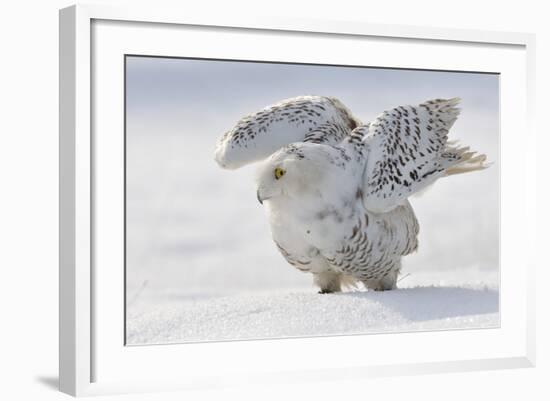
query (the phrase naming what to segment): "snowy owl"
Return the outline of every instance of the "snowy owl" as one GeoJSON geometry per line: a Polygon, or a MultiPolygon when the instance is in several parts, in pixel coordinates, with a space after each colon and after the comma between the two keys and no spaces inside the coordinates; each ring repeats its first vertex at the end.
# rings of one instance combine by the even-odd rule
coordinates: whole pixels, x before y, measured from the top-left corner
{"type": "Polygon", "coordinates": [[[395,289],[401,266],[401,258],[417,250],[419,225],[408,198],[443,177],[487,168],[486,157],[448,140],[448,134],[459,114],[459,98],[430,100],[415,106],[400,106],[384,112],[369,123],[362,123],[337,98],[318,96],[304,96],[285,100],[244,117],[218,140],[215,155],[216,162],[223,168],[234,169],[253,162],[262,161],[257,181],[257,198],[266,208],[274,242],[285,259],[300,271],[312,273],[320,293],[340,292],[343,285],[361,282],[369,289],[378,290],[395,289]]]}

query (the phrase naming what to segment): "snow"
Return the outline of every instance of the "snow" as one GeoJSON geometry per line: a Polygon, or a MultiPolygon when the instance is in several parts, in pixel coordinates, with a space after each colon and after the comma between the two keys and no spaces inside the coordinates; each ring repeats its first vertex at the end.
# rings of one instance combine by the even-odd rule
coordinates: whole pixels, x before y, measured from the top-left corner
{"type": "MultiPolygon", "coordinates": [[[[493,285],[481,284],[446,285],[422,286],[403,286],[397,290],[381,292],[367,291],[362,288],[336,294],[317,294],[313,288],[282,291],[243,292],[226,295],[197,293],[155,293],[134,300],[129,307],[127,326],[127,342],[131,345],[273,338],[417,331],[499,327],[499,294],[494,275],[487,275],[484,281],[493,281],[493,285]]],[[[403,281],[408,279],[413,282],[412,278],[406,276],[403,281]]]]}

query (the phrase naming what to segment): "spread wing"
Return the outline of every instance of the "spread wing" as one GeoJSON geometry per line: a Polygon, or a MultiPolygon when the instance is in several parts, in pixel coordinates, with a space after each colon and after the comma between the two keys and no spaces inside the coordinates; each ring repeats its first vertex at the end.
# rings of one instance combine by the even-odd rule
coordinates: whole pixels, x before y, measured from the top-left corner
{"type": "Polygon", "coordinates": [[[240,119],[234,127],[223,135],[218,142],[215,154],[215,159],[222,168],[234,169],[250,163],[264,159],[285,145],[295,142],[311,142],[331,144],[338,144],[357,127],[360,123],[340,101],[334,98],[319,96],[303,96],[285,100],[244,117],[240,119]]]}
{"type": "Polygon", "coordinates": [[[442,176],[486,168],[486,156],[470,152],[469,148],[456,146],[448,141],[448,133],[461,111],[457,108],[460,98],[431,100],[416,106],[401,106],[384,112],[367,126],[356,128],[353,136],[360,135],[367,149],[365,171],[363,181],[364,204],[366,208],[374,212],[386,212],[403,203],[407,197],[429,185],[442,176]]]}

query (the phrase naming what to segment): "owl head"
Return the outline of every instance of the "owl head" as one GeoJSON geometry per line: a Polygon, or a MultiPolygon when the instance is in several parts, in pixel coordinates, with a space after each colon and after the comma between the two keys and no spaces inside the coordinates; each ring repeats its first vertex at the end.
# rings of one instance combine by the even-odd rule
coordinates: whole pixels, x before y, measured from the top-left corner
{"type": "Polygon", "coordinates": [[[332,197],[348,179],[345,178],[346,163],[341,152],[331,146],[307,142],[305,143],[294,143],[284,147],[270,156],[260,167],[257,177],[257,197],[259,202],[270,201],[275,202],[286,199],[300,199],[305,201],[309,198],[319,199],[332,197]]]}

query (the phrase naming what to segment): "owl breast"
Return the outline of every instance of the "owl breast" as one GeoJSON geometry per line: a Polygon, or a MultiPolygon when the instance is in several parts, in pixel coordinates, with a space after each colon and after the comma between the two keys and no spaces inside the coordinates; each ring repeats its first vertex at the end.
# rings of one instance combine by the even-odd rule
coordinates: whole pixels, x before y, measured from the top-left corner
{"type": "Polygon", "coordinates": [[[300,270],[316,273],[334,269],[326,261],[325,254],[332,254],[344,244],[347,234],[351,232],[353,227],[359,216],[355,205],[342,205],[338,207],[326,206],[320,206],[307,209],[282,202],[268,205],[268,215],[273,238],[279,250],[288,262],[300,270]]]}
{"type": "Polygon", "coordinates": [[[418,223],[409,202],[387,213],[377,214],[367,211],[361,201],[349,206],[343,205],[338,208],[316,208],[308,213],[301,209],[291,207],[287,209],[300,212],[290,213],[274,205],[268,208],[269,217],[273,238],[280,252],[290,264],[302,271],[316,273],[328,271],[342,272],[359,280],[364,280],[380,278],[391,272],[399,269],[401,256],[413,252],[417,247],[418,223]]]}

